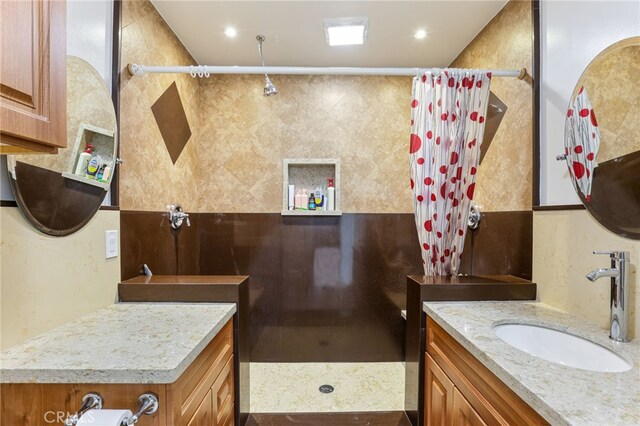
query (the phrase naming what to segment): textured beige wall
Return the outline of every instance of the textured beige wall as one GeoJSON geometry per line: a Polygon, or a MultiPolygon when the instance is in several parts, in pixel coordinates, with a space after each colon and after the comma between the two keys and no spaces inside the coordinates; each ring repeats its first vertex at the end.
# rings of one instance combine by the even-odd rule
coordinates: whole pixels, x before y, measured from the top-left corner
{"type": "Polygon", "coordinates": [[[192,169],[200,165],[194,143],[198,126],[197,98],[199,81],[187,75],[152,74],[141,77],[131,77],[125,69],[128,63],[163,65],[196,64],[194,60],[149,1],[125,0],[122,4],[121,61],[122,67],[120,119],[121,157],[125,162],[120,168],[120,208],[127,210],[164,210],[167,205],[178,202],[188,211],[195,210],[196,183],[192,169]],[[150,107],[174,81],[175,81],[193,134],[175,165],[171,160],[150,107]]]}
{"type": "MultiPolygon", "coordinates": [[[[121,95],[121,153],[126,162],[121,169],[121,208],[129,210],[163,210],[166,204],[179,200],[188,212],[280,212],[282,196],[282,158],[340,158],[342,185],[341,191],[342,209],[346,212],[411,212],[407,151],[409,130],[411,78],[389,77],[307,76],[271,76],[280,93],[271,99],[261,96],[264,79],[259,76],[213,76],[208,79],[195,80],[188,76],[158,75],[131,78],[124,73],[121,95]],[[171,163],[150,107],[175,78],[193,134],[177,164],[171,163]]],[[[529,210],[531,205],[531,85],[525,81],[495,78],[493,82],[493,91],[510,107],[480,170],[477,197],[486,210],[529,210]]],[[[505,8],[461,54],[454,66],[510,68],[529,67],[531,62],[531,32],[529,2],[514,1],[505,8]]],[[[149,2],[128,0],[123,3],[122,66],[130,62],[163,65],[196,63],[149,2]]]]}
{"type": "Polygon", "coordinates": [[[401,77],[293,76],[271,76],[279,91],[277,96],[266,98],[261,95],[265,79],[260,76],[217,76],[201,82],[200,95],[201,131],[197,139],[199,158],[196,177],[199,193],[197,205],[201,212],[279,212],[282,208],[282,159],[323,158],[337,158],[341,160],[341,207],[344,212],[410,212],[412,207],[409,185],[408,144],[410,109],[411,78],[401,77]]]}
{"type": "Polygon", "coordinates": [[[637,313],[640,302],[639,276],[638,271],[640,267],[640,241],[621,238],[602,227],[585,210],[569,210],[563,211],[533,212],[533,281],[537,282],[540,301],[576,315],[608,329],[610,308],[610,287],[608,279],[601,279],[594,283],[587,280],[584,276],[593,269],[609,266],[609,257],[591,254],[595,250],[626,250],[630,252],[631,260],[631,297],[630,324],[632,338],[640,329],[640,317],[637,313]]]}
{"type": "MultiPolygon", "coordinates": [[[[509,107],[505,115],[478,172],[475,199],[486,211],[509,211],[530,210],[532,205],[532,81],[528,77],[523,80],[512,78],[492,78],[491,90],[509,107]]],[[[524,67],[531,71],[532,55],[531,3],[527,1],[511,0],[476,37],[451,64],[451,67],[493,69],[519,69],[524,67]]]]}
{"type": "Polygon", "coordinates": [[[120,276],[120,258],[105,259],[105,230],[119,230],[119,211],[99,211],[84,229],[67,237],[53,237],[42,234],[34,230],[15,207],[1,207],[0,212],[0,305],[1,330],[0,348],[6,348],[57,326],[114,303],[120,276]]]}
{"type": "Polygon", "coordinates": [[[581,86],[585,87],[595,112],[602,141],[597,156],[597,161],[602,162],[640,150],[640,120],[637,115],[640,108],[640,86],[637,82],[637,78],[640,74],[640,36],[615,44],[619,47],[610,47],[601,53],[589,65],[581,77],[574,91],[574,97],[581,86]]]}

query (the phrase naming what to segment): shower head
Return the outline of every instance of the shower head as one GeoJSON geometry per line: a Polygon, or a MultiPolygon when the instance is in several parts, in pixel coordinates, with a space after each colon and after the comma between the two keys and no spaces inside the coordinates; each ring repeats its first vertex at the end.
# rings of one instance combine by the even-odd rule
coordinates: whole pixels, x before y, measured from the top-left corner
{"type": "Polygon", "coordinates": [[[270,96],[276,95],[278,91],[271,81],[268,75],[265,74],[265,86],[263,90],[263,96],[267,97],[270,96]]]}
{"type": "MultiPolygon", "coordinates": [[[[263,90],[263,96],[267,97],[270,96],[276,95],[278,91],[271,81],[268,75],[265,72],[265,86],[263,90]]],[[[264,67],[265,65],[262,45],[266,38],[262,35],[258,35],[256,38],[259,44],[258,47],[262,66],[264,67]]]]}

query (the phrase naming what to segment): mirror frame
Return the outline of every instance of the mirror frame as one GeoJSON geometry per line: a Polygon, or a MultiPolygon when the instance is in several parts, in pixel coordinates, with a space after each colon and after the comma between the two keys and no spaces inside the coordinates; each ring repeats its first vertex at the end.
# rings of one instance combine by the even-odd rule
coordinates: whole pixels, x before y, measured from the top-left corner
{"type": "MultiPolygon", "coordinates": [[[[577,81],[569,101],[569,108],[578,94],[584,83],[585,78],[590,67],[596,63],[596,61],[602,60],[615,51],[633,46],[640,47],[640,36],[635,36],[616,41],[599,52],[589,63],[585,68],[577,81]]],[[[582,203],[582,207],[588,211],[592,218],[608,230],[621,237],[636,240],[640,240],[640,232],[633,232],[621,228],[613,221],[596,208],[594,208],[593,201],[587,202],[585,195],[574,185],[575,190],[582,203]]],[[[613,161],[622,157],[617,157],[603,162],[613,161]]],[[[594,181],[596,175],[594,169],[594,181]]]]}
{"type": "MultiPolygon", "coordinates": [[[[108,192],[110,196],[110,205],[104,204],[97,205],[95,209],[91,209],[91,213],[82,222],[71,228],[63,230],[57,230],[51,229],[41,224],[27,208],[23,199],[17,188],[17,183],[12,177],[8,166],[7,169],[8,181],[15,201],[1,200],[0,205],[10,207],[18,207],[21,213],[30,224],[39,231],[47,235],[54,236],[66,236],[75,233],[85,226],[95,215],[100,210],[104,210],[119,211],[119,167],[114,163],[110,187],[108,192]]],[[[110,97],[114,108],[115,114],[116,131],[115,134],[117,141],[116,158],[119,158],[120,152],[120,98],[119,94],[120,74],[121,21],[122,5],[121,0],[113,0],[112,36],[111,57],[111,88],[107,87],[108,92],[110,88],[110,97]]]]}

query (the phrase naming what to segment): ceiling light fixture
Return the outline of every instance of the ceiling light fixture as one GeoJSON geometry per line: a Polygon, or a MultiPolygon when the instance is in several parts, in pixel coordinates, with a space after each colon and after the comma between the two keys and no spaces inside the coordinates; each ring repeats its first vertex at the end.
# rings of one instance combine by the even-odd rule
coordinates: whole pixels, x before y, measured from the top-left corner
{"type": "Polygon", "coordinates": [[[420,29],[422,30],[417,30],[414,35],[415,38],[418,39],[422,39],[426,38],[427,34],[426,30],[424,30],[420,29]]]}
{"type": "Polygon", "coordinates": [[[226,27],[224,31],[224,33],[227,37],[232,38],[236,37],[237,33],[236,29],[232,27],[226,27]]]}
{"type": "Polygon", "coordinates": [[[368,25],[368,17],[356,17],[354,18],[333,18],[324,20],[324,24],[326,39],[327,43],[331,46],[362,45],[366,41],[368,25]]]}

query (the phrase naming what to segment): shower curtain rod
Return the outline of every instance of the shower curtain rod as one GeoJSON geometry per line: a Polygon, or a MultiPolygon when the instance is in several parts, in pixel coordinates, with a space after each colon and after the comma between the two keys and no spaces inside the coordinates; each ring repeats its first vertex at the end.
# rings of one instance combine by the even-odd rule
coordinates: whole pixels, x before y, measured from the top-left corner
{"type": "MultiPolygon", "coordinates": [[[[323,67],[255,66],[149,66],[134,64],[128,64],[128,71],[133,76],[138,76],[150,73],[170,73],[189,74],[193,77],[208,77],[212,74],[248,74],[297,75],[357,75],[402,76],[414,76],[429,71],[443,70],[440,68],[393,68],[339,67],[323,67]]],[[[526,74],[526,68],[518,70],[481,70],[489,72],[496,77],[516,77],[522,80],[526,74]]]]}

